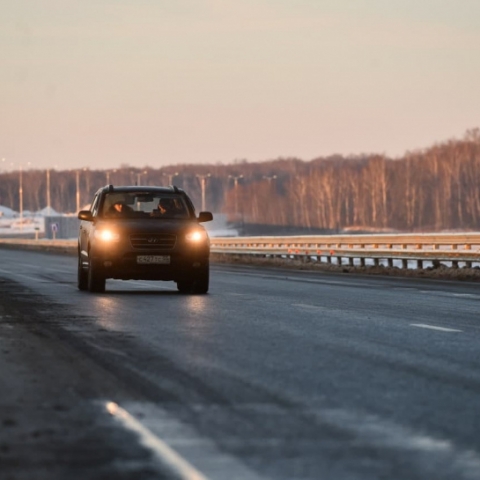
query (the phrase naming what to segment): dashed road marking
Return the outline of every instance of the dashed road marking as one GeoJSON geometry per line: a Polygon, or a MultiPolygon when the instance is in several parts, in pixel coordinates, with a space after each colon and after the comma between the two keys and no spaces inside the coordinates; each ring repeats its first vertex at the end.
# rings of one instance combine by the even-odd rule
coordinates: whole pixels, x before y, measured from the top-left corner
{"type": "Polygon", "coordinates": [[[461,293],[453,293],[452,296],[457,297],[463,298],[467,298],[480,299],[480,295],[475,294],[461,293]]]}
{"type": "Polygon", "coordinates": [[[457,333],[464,332],[461,330],[448,328],[431,325],[423,324],[409,324],[414,327],[428,329],[445,332],[457,333]]]}
{"type": "Polygon", "coordinates": [[[301,309],[313,311],[321,311],[325,310],[325,307],[318,306],[310,304],[292,304],[293,307],[301,308],[301,309]]]}

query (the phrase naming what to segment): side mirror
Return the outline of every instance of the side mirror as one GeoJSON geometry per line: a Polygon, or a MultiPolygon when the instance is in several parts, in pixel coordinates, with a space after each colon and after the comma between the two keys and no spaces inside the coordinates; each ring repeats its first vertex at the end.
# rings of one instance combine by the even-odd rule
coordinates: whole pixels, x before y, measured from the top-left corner
{"type": "Polygon", "coordinates": [[[198,222],[201,223],[211,221],[213,220],[213,216],[211,212],[210,212],[203,211],[199,213],[198,218],[198,222]]]}
{"type": "Polygon", "coordinates": [[[91,211],[89,210],[80,210],[78,214],[78,217],[80,220],[91,221],[89,222],[93,221],[93,217],[91,211]]]}

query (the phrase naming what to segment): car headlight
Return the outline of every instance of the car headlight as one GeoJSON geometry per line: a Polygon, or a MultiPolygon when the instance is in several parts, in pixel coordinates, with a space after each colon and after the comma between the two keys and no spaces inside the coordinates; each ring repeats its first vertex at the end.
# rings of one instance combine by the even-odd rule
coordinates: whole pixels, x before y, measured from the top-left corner
{"type": "Polygon", "coordinates": [[[188,242],[195,243],[199,243],[203,241],[207,240],[208,237],[206,232],[201,230],[196,230],[186,234],[186,237],[185,237],[188,242]]]}
{"type": "Polygon", "coordinates": [[[95,238],[105,242],[115,242],[119,241],[119,234],[106,229],[104,230],[95,231],[94,236],[95,234],[95,238]]]}

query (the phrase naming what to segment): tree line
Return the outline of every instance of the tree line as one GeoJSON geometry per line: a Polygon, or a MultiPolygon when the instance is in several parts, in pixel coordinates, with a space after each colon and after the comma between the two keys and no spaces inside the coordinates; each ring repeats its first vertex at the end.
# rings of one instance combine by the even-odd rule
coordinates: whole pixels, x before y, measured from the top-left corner
{"type": "Polygon", "coordinates": [[[455,139],[440,143],[423,150],[408,152],[400,158],[393,159],[377,154],[364,154],[347,157],[336,155],[305,161],[295,158],[283,158],[262,162],[236,161],[230,164],[200,165],[188,164],[157,168],[145,167],[140,169],[125,165],[109,170],[32,170],[0,173],[0,204],[18,211],[21,196],[24,210],[37,211],[46,207],[48,198],[53,209],[59,212],[73,212],[88,205],[97,189],[105,184],[124,185],[165,185],[172,183],[185,189],[192,198],[198,212],[204,203],[207,210],[226,213],[233,222],[337,231],[344,229],[359,230],[437,231],[457,229],[471,230],[480,228],[480,129],[468,130],[462,140],[455,139]]]}

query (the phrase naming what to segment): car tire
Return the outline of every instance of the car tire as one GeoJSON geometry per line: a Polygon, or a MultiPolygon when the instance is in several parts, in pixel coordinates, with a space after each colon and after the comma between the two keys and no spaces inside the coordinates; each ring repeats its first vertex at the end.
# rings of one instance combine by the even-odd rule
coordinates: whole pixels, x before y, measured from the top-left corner
{"type": "Polygon", "coordinates": [[[177,288],[180,293],[184,294],[191,293],[193,285],[193,282],[189,280],[180,280],[182,281],[177,281],[177,288]]]}
{"type": "Polygon", "coordinates": [[[78,264],[77,281],[77,285],[79,290],[84,291],[88,289],[88,271],[86,271],[83,267],[81,256],[79,253],[78,258],[78,264]]]}
{"type": "Polygon", "coordinates": [[[209,289],[209,264],[203,267],[196,273],[194,282],[193,283],[192,293],[197,294],[206,294],[209,289]]]}
{"type": "Polygon", "coordinates": [[[88,291],[91,292],[101,293],[105,291],[106,279],[101,270],[94,262],[90,261],[89,263],[88,276],[88,291]]]}
{"type": "Polygon", "coordinates": [[[180,293],[187,294],[207,294],[209,287],[209,267],[208,263],[200,269],[192,272],[192,279],[184,280],[177,281],[177,288],[180,293]]]}

